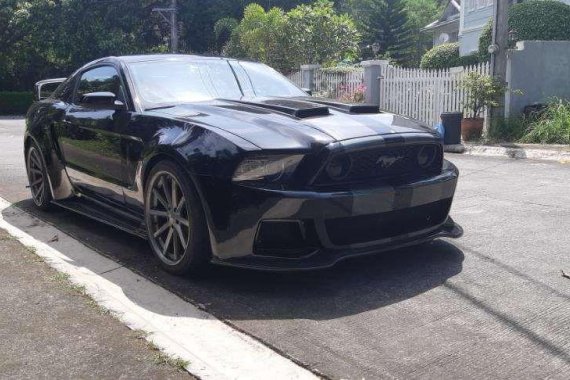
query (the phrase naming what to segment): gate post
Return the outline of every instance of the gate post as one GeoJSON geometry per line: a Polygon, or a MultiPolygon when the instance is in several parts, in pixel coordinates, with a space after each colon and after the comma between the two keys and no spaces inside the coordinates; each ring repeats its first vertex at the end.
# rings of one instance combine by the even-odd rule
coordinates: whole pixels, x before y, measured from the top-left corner
{"type": "Polygon", "coordinates": [[[301,66],[301,81],[303,89],[307,89],[311,91],[315,91],[315,71],[321,66],[317,64],[305,64],[301,66]]]}
{"type": "Polygon", "coordinates": [[[380,81],[383,71],[388,64],[388,60],[370,60],[361,62],[361,64],[364,69],[364,84],[366,88],[365,95],[365,99],[366,103],[377,105],[380,106],[380,81]]]}

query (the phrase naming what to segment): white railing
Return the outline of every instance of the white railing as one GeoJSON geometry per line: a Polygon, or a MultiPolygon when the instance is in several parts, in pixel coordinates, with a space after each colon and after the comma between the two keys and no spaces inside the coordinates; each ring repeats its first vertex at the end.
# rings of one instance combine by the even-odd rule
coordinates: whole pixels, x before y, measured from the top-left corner
{"type": "Polygon", "coordinates": [[[462,78],[466,73],[473,71],[488,75],[490,71],[489,62],[476,65],[442,70],[407,69],[390,66],[384,67],[380,83],[380,108],[384,110],[422,121],[430,126],[434,126],[439,122],[441,113],[464,110],[462,104],[468,95],[459,85],[462,78]]]}
{"type": "MultiPolygon", "coordinates": [[[[334,99],[341,99],[349,101],[359,101],[359,98],[363,96],[364,86],[364,70],[361,66],[348,70],[343,68],[338,70],[332,69],[323,69],[319,68],[314,70],[313,87],[313,96],[334,99]]],[[[302,80],[302,72],[299,71],[288,74],[287,78],[300,87],[305,87],[302,80]]]]}
{"type": "Polygon", "coordinates": [[[333,71],[329,69],[317,69],[315,72],[314,87],[313,96],[335,99],[349,99],[353,98],[356,92],[362,92],[364,76],[364,71],[361,67],[350,71],[333,71]]]}

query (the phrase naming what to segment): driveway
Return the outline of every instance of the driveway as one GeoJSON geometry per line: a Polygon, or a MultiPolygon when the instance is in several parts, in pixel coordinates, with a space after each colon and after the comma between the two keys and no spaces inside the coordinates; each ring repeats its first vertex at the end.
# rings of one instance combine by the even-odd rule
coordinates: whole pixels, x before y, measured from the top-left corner
{"type": "Polygon", "coordinates": [[[63,210],[45,214],[33,209],[27,189],[22,150],[23,121],[19,120],[0,120],[0,196],[37,215],[114,260],[139,273],[189,301],[201,305],[209,312],[301,363],[331,378],[355,379],[398,378],[567,378],[570,370],[570,280],[561,276],[561,270],[570,271],[570,165],[532,161],[454,155],[447,157],[461,169],[461,177],[452,211],[453,218],[465,228],[465,237],[455,241],[441,241],[345,262],[330,270],[291,274],[262,273],[214,267],[207,277],[179,278],[161,272],[144,241],[63,210]]]}

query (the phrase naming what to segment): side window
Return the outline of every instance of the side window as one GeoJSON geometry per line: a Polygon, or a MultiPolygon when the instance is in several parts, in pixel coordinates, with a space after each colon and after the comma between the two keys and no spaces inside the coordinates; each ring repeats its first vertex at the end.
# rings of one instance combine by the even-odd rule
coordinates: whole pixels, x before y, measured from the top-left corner
{"type": "Polygon", "coordinates": [[[75,102],[79,103],[83,95],[94,92],[111,92],[115,94],[119,100],[124,101],[123,92],[120,79],[119,74],[115,68],[110,66],[101,66],[85,72],[81,76],[75,97],[75,102]]]}

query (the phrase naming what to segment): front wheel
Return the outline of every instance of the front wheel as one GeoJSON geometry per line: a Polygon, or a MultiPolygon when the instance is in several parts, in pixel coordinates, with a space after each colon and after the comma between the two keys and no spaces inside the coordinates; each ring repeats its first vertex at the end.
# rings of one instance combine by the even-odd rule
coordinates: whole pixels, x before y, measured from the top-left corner
{"type": "Polygon", "coordinates": [[[209,261],[210,255],[206,222],[203,210],[197,193],[187,174],[182,171],[178,166],[168,161],[162,161],[152,168],[145,187],[145,219],[147,228],[148,238],[154,253],[158,258],[163,268],[169,272],[180,275],[201,270],[209,261]]]}

